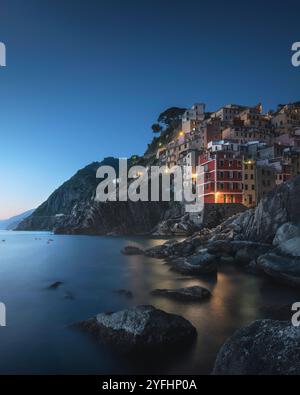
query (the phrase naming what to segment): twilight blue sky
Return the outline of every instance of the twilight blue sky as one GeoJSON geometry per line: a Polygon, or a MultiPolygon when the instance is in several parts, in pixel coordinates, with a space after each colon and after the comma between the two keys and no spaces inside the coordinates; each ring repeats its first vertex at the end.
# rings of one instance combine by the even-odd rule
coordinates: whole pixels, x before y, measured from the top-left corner
{"type": "Polygon", "coordinates": [[[170,106],[189,106],[197,101],[205,102],[209,111],[229,102],[253,105],[262,100],[266,109],[274,107],[279,103],[300,100],[300,68],[291,67],[291,44],[300,40],[299,21],[300,1],[286,0],[258,1],[140,0],[0,0],[0,40],[7,46],[7,67],[0,70],[0,219],[36,206],[46,199],[51,192],[80,168],[93,161],[111,155],[124,157],[134,153],[142,154],[152,135],[150,127],[161,111],[170,106]]]}

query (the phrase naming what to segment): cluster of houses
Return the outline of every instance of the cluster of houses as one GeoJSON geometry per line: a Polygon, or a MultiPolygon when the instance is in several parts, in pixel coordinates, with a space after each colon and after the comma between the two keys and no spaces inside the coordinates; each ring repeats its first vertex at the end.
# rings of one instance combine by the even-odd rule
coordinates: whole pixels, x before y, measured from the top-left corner
{"type": "Polygon", "coordinates": [[[226,105],[215,112],[209,113],[205,111],[205,103],[196,103],[182,115],[182,125],[175,138],[167,144],[158,148],[156,155],[159,165],[171,168],[175,166],[192,166],[196,171],[196,166],[203,165],[204,175],[204,203],[240,203],[248,207],[254,207],[262,197],[275,187],[300,173],[300,102],[279,106],[276,112],[264,113],[261,103],[254,107],[249,107],[233,104],[226,105]]]}

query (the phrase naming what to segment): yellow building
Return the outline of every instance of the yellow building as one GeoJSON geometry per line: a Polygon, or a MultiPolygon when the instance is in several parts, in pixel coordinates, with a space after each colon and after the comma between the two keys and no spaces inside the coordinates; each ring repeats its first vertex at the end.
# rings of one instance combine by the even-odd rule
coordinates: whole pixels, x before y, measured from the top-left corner
{"type": "Polygon", "coordinates": [[[243,204],[248,207],[253,207],[255,206],[257,201],[256,192],[256,165],[255,161],[251,160],[244,160],[243,163],[243,204]]]}

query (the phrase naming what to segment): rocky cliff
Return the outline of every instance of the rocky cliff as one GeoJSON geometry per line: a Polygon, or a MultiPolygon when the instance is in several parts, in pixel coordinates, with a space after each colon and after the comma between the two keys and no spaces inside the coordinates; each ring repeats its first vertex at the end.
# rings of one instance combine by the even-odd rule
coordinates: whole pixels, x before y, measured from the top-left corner
{"type": "Polygon", "coordinates": [[[0,230],[15,230],[18,226],[23,220],[31,215],[34,211],[34,209],[30,210],[29,210],[16,216],[11,217],[5,220],[0,220],[0,230]]]}
{"type": "Polygon", "coordinates": [[[277,231],[283,224],[287,223],[298,224],[300,221],[300,175],[281,185],[271,192],[264,198],[260,202],[256,208],[248,210],[229,219],[216,229],[215,234],[215,239],[222,239],[245,240],[257,241],[271,244],[277,231]]]}
{"type": "Polygon", "coordinates": [[[43,230],[54,231],[58,233],[85,234],[142,234],[147,233],[153,230],[160,220],[173,214],[169,212],[169,204],[162,202],[112,202],[100,203],[94,201],[96,189],[99,182],[96,177],[96,171],[100,165],[110,165],[117,168],[118,164],[118,160],[113,158],[107,158],[102,162],[95,162],[80,170],[69,180],[60,187],[39,207],[35,211],[31,216],[27,218],[18,226],[17,230],[43,230]]]}

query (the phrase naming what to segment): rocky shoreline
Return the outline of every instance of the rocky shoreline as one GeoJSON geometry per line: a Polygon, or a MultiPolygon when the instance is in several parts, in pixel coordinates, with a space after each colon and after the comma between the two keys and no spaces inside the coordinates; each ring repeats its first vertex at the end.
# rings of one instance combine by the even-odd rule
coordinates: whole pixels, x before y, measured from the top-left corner
{"type": "MultiPolygon", "coordinates": [[[[204,228],[182,241],[170,240],[161,245],[148,249],[143,252],[146,256],[164,260],[174,270],[181,274],[194,275],[217,275],[218,269],[221,264],[236,265],[245,270],[256,275],[266,276],[272,280],[290,287],[296,287],[300,289],[300,207],[298,203],[300,194],[300,176],[282,185],[262,200],[256,209],[249,210],[230,218],[215,228],[211,229],[204,228]]],[[[300,345],[300,330],[292,325],[289,321],[261,320],[253,323],[246,327],[239,330],[222,347],[217,357],[213,374],[300,374],[300,359],[296,351],[300,345]]],[[[155,294],[168,297],[180,294],[185,294],[187,290],[156,290],[155,294]]],[[[284,307],[284,316],[289,311],[284,307]]]]}
{"type": "MultiPolygon", "coordinates": [[[[263,276],[288,287],[300,288],[300,176],[281,185],[263,199],[257,207],[232,216],[213,228],[205,227],[195,230],[190,227],[184,240],[168,240],[163,244],[144,251],[134,246],[127,246],[121,251],[125,255],[141,255],[164,260],[170,269],[183,275],[194,276],[217,276],[221,265],[234,265],[254,275],[263,276]]],[[[297,353],[291,350],[299,350],[300,340],[299,329],[294,327],[289,321],[260,320],[238,330],[221,348],[215,363],[214,374],[300,374],[300,359],[297,353]]],[[[141,351],[145,349],[166,349],[192,343],[197,334],[192,324],[182,317],[170,314],[150,306],[137,306],[130,309],[112,313],[101,313],[96,316],[72,325],[95,337],[98,340],[122,351],[141,351]]],[[[173,298],[187,303],[200,302],[211,296],[207,289],[191,288],[163,289],[152,290],[152,295],[163,298],[173,298]]],[[[140,221],[141,226],[146,222],[139,217],[143,210],[137,214],[131,207],[129,217],[140,221]]],[[[151,209],[147,217],[148,225],[152,224],[151,209]]],[[[156,219],[160,217],[160,208],[156,206],[156,219]]],[[[127,216],[121,226],[128,229],[127,216]]],[[[131,297],[127,290],[118,290],[124,295],[131,297]]],[[[113,214],[106,214],[97,226],[113,214]]],[[[169,218],[169,225],[174,226],[173,219],[169,218]]],[[[184,227],[185,220],[179,219],[180,224],[184,227]]]]}

